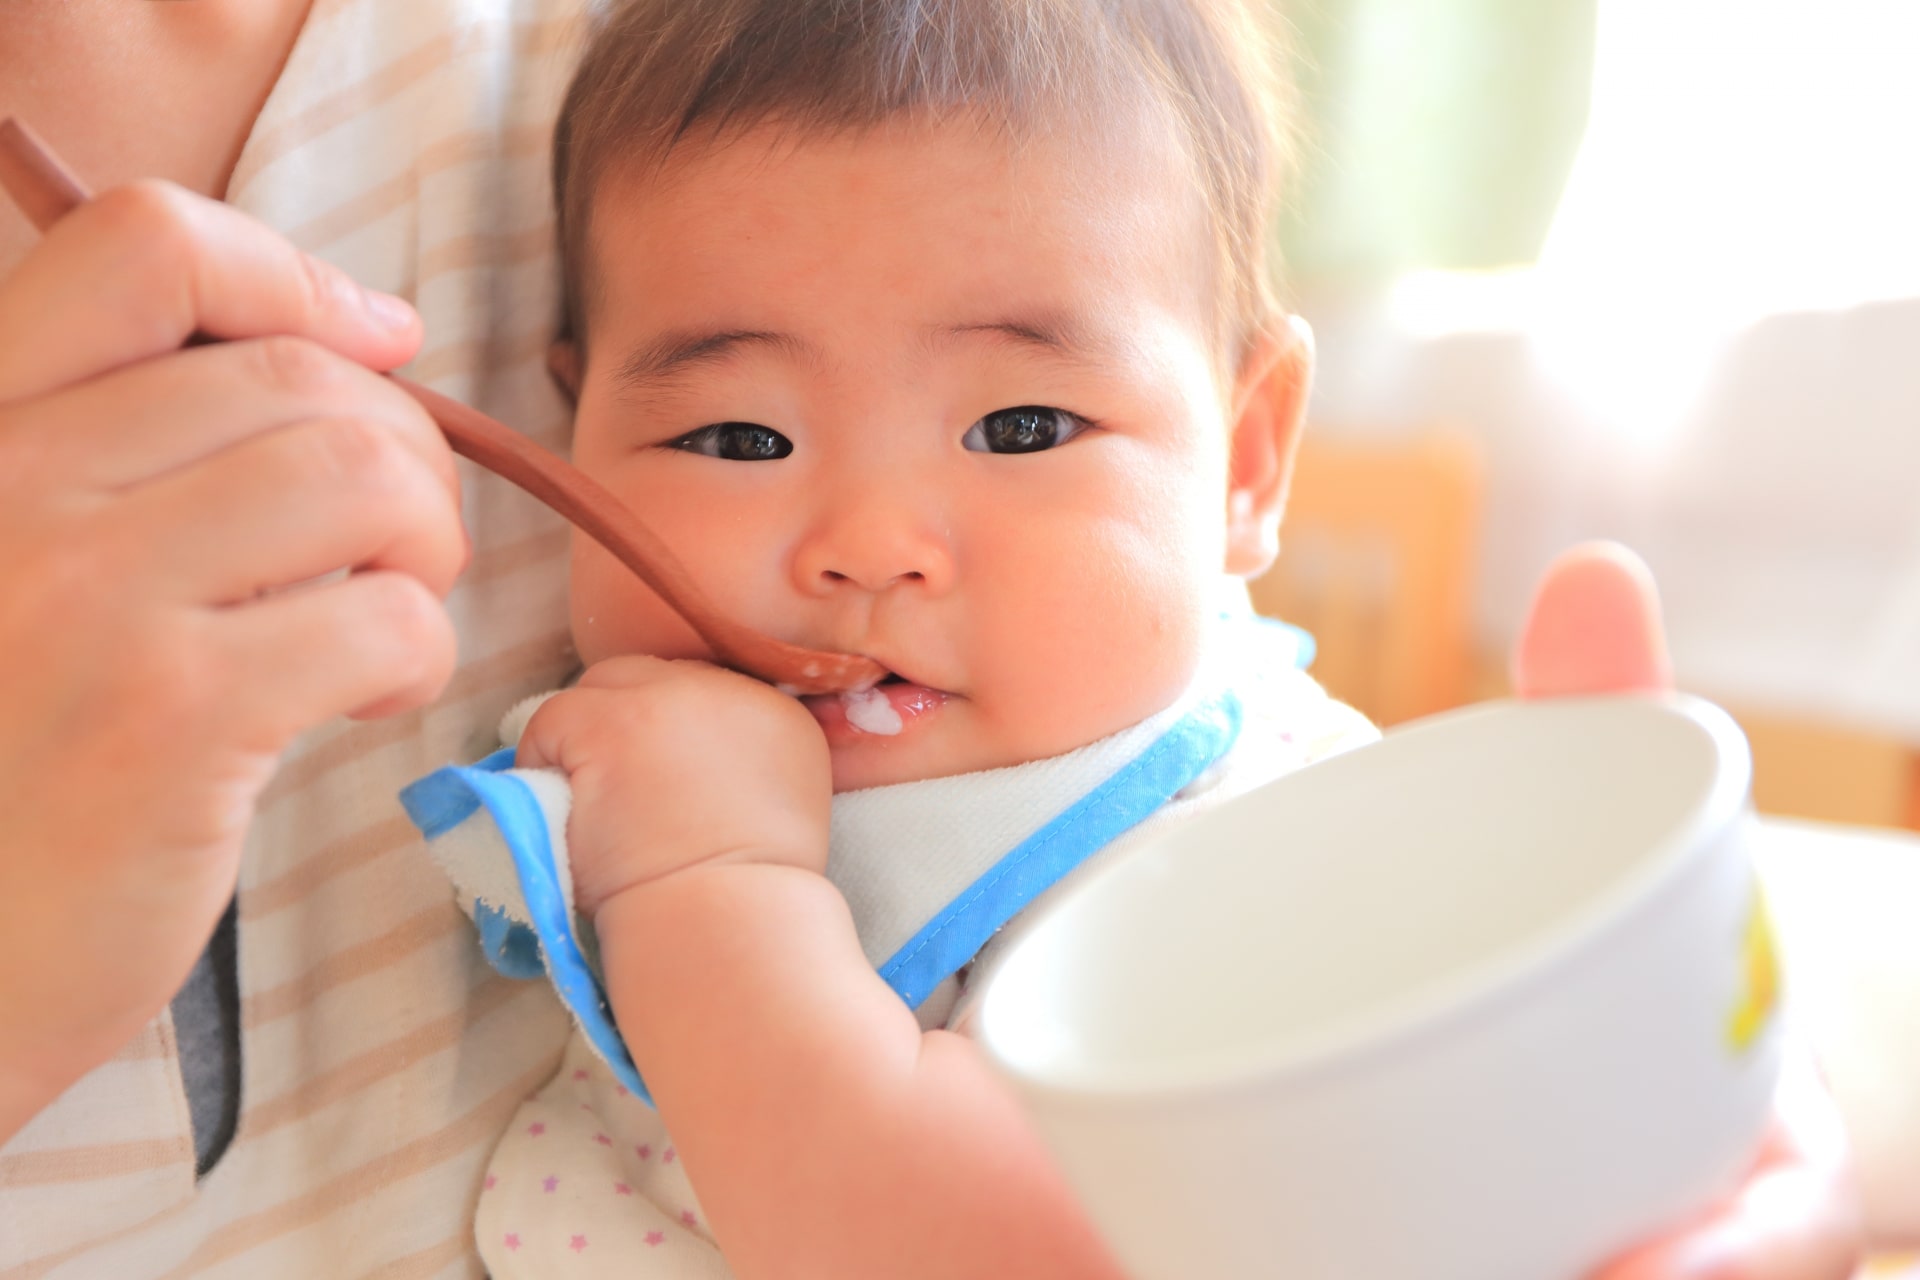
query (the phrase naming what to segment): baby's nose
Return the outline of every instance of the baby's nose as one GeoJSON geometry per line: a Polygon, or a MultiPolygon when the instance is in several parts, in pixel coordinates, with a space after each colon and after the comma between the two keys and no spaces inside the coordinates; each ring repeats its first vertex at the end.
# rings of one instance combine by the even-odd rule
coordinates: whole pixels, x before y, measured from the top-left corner
{"type": "Polygon", "coordinates": [[[905,494],[867,495],[833,500],[802,539],[794,559],[797,584],[804,593],[827,594],[849,586],[875,592],[909,584],[934,595],[948,590],[954,578],[954,558],[946,523],[905,494]]]}

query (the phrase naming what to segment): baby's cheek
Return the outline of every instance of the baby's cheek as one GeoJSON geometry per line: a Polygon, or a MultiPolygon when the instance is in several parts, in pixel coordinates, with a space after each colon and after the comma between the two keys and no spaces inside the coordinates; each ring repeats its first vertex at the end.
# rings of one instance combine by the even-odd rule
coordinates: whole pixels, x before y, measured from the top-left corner
{"type": "Polygon", "coordinates": [[[1193,678],[1200,658],[1204,601],[1191,574],[1162,562],[1096,557],[1054,583],[1050,598],[1035,601],[1035,624],[1024,638],[1021,679],[1034,723],[1065,749],[1105,736],[1156,712],[1174,700],[1193,678]]]}
{"type": "Polygon", "coordinates": [[[612,657],[637,653],[668,658],[706,658],[711,653],[695,632],[606,551],[576,533],[572,552],[569,577],[569,609],[572,638],[580,660],[587,665],[612,657]]]}

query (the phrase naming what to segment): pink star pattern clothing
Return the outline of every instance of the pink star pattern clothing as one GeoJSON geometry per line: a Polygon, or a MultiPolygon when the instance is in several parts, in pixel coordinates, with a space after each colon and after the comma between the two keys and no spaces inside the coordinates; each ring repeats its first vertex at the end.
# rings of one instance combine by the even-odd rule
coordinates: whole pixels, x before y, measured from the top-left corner
{"type": "Polygon", "coordinates": [[[581,1039],[576,1038],[555,1077],[525,1105],[498,1147],[476,1213],[476,1238],[497,1280],[539,1275],[650,1277],[724,1280],[732,1275],[705,1224],[695,1194],[656,1111],[626,1091],[581,1039]]]}

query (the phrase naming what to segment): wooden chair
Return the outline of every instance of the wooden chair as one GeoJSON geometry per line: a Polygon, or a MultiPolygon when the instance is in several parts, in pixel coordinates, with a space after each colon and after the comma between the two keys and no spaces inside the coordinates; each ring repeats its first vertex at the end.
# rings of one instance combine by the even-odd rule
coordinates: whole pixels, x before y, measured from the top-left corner
{"type": "Polygon", "coordinates": [[[1433,429],[1403,440],[1356,439],[1308,431],[1282,527],[1282,553],[1273,569],[1250,585],[1256,609],[1311,631],[1319,649],[1312,672],[1330,691],[1384,725],[1447,709],[1470,700],[1470,611],[1480,496],[1480,463],[1473,441],[1456,431],[1433,429]]]}
{"type": "Polygon", "coordinates": [[[1759,812],[1858,825],[1920,829],[1920,756],[1907,741],[1849,726],[1837,725],[1802,716],[1773,715],[1735,704],[1728,706],[1748,738],[1753,758],[1753,800],[1759,812]]]}
{"type": "MultiPolygon", "coordinates": [[[[1309,431],[1282,529],[1282,554],[1273,569],[1250,586],[1257,609],[1307,629],[1318,643],[1312,673],[1334,694],[1384,726],[1505,692],[1504,677],[1474,648],[1471,631],[1472,578],[1481,488],[1479,458],[1472,441],[1457,432],[1437,428],[1409,437],[1380,440],[1309,431]]],[[[1920,830],[1920,754],[1906,743],[1800,720],[1768,716],[1732,707],[1753,747],[1755,804],[1764,813],[1920,830]]]]}

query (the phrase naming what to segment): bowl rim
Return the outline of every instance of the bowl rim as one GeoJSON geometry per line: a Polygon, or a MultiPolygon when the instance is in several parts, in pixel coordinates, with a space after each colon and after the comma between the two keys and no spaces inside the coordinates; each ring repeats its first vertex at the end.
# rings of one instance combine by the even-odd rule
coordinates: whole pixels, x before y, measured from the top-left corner
{"type": "Polygon", "coordinates": [[[1430,987],[1309,1036],[1278,1052],[1255,1043],[1251,1049],[1204,1058],[1183,1066],[1038,1072],[1018,1065],[993,1032],[995,993],[1051,918],[1127,859],[1100,869],[1095,877],[1051,905],[994,963],[973,1016],[973,1035],[996,1068],[1025,1094],[1061,1107],[1163,1106],[1175,1102],[1210,1102],[1251,1089],[1351,1069],[1421,1040],[1475,1026],[1477,1013],[1497,1011],[1563,971],[1659,903],[1668,887],[1686,876],[1751,819],[1751,750],[1729,713],[1704,699],[1689,694],[1648,692],[1541,699],[1502,699],[1459,708],[1393,727],[1379,740],[1283,774],[1194,818],[1197,823],[1259,792],[1330,767],[1355,768],[1354,760],[1381,745],[1412,736],[1451,731],[1461,722],[1579,704],[1637,704],[1700,729],[1712,748],[1716,764],[1709,784],[1631,869],[1555,926],[1459,970],[1430,987]]]}

